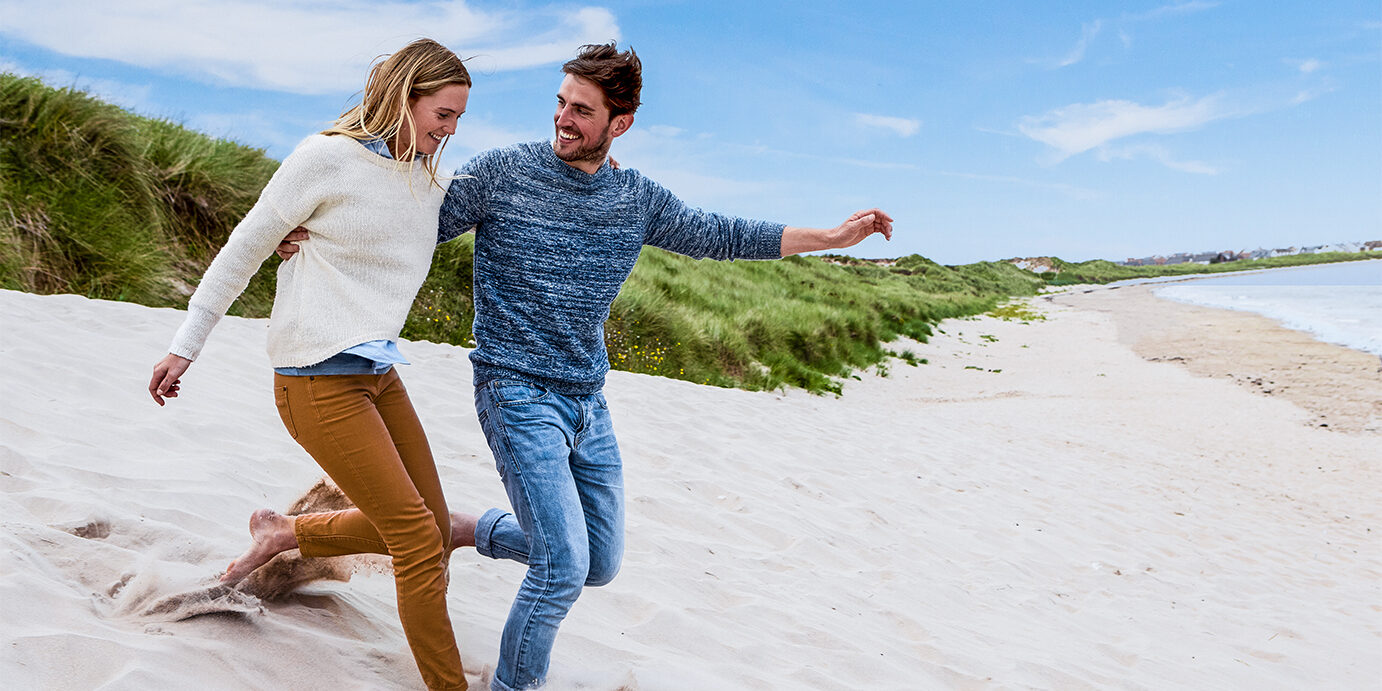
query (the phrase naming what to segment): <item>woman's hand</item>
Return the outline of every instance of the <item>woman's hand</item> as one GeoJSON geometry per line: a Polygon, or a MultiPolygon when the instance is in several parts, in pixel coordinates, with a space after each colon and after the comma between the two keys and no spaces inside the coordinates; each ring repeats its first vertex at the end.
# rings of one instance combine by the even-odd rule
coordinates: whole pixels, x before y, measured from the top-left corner
{"type": "Polygon", "coordinates": [[[289,232],[277,247],[275,252],[282,260],[286,261],[292,258],[294,254],[301,249],[297,243],[309,238],[309,229],[299,226],[289,232]]]}
{"type": "Polygon", "coordinates": [[[178,396],[180,385],[180,376],[191,366],[192,361],[182,357],[169,353],[154,366],[153,373],[149,386],[151,397],[161,406],[165,405],[164,398],[174,398],[178,396]]]}

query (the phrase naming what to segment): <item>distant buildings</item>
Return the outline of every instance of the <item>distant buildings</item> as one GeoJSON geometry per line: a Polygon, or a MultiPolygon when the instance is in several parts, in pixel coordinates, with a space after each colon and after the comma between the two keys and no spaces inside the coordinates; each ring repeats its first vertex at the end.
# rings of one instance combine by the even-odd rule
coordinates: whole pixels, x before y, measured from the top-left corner
{"type": "Polygon", "coordinates": [[[1272,249],[1259,249],[1251,250],[1192,253],[1179,253],[1167,256],[1155,256],[1139,258],[1129,258],[1122,262],[1124,266],[1170,265],[1188,263],[1208,264],[1301,254],[1310,254],[1328,252],[1354,252],[1382,250],[1382,239],[1364,242],[1344,242],[1306,247],[1295,247],[1272,249]]]}

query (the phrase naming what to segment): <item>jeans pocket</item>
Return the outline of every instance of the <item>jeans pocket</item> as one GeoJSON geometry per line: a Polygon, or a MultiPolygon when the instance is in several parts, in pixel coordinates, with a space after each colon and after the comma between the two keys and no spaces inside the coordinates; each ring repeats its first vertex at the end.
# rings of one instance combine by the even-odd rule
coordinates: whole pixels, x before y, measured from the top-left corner
{"type": "Polygon", "coordinates": [[[284,386],[276,386],[274,391],[275,399],[275,403],[282,421],[288,431],[293,439],[297,439],[298,435],[294,422],[290,406],[288,400],[288,387],[284,386]]]}
{"type": "Polygon", "coordinates": [[[539,402],[549,397],[549,392],[545,389],[525,382],[515,381],[497,381],[491,384],[491,396],[495,405],[499,407],[508,407],[539,402]]]}

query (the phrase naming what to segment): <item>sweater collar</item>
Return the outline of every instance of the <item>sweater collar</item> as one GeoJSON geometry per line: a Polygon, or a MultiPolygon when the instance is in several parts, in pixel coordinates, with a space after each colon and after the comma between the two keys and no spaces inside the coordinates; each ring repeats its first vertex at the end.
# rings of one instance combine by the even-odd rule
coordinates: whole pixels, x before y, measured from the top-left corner
{"type": "Polygon", "coordinates": [[[590,174],[576,168],[557,157],[551,141],[543,141],[534,143],[544,163],[567,179],[579,185],[598,185],[608,180],[614,172],[607,160],[603,161],[596,173],[590,174]]]}

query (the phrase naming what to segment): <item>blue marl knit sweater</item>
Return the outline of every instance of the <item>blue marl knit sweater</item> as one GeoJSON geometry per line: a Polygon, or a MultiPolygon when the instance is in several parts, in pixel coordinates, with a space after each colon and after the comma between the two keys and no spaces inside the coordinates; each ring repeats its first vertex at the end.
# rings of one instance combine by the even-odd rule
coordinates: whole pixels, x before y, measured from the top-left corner
{"type": "Polygon", "coordinates": [[[471,177],[453,179],[440,212],[439,243],[454,239],[473,227],[476,231],[473,281],[476,313],[473,328],[478,346],[471,354],[476,385],[498,379],[519,379],[572,396],[600,390],[609,369],[603,326],[612,303],[645,244],[697,258],[730,259],[779,259],[783,225],[735,218],[689,208],[666,189],[631,169],[613,170],[606,163],[592,176],[557,159],[550,142],[533,142],[480,153],[457,173],[471,177]]]}

